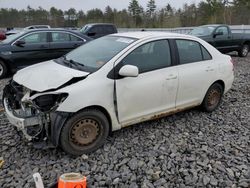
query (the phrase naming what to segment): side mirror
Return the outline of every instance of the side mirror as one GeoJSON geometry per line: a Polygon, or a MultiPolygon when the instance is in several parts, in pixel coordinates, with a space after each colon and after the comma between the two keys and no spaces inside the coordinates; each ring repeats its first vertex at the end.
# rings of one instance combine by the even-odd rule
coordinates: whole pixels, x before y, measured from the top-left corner
{"type": "Polygon", "coordinates": [[[213,36],[214,36],[215,39],[216,37],[217,36],[223,35],[223,32],[215,32],[213,36]]]}
{"type": "Polygon", "coordinates": [[[139,71],[138,67],[131,65],[124,65],[119,71],[119,75],[125,77],[137,77],[139,75],[139,71]]]}
{"type": "Polygon", "coordinates": [[[17,41],[13,44],[17,46],[23,47],[23,46],[25,43],[25,41],[17,41]]]}

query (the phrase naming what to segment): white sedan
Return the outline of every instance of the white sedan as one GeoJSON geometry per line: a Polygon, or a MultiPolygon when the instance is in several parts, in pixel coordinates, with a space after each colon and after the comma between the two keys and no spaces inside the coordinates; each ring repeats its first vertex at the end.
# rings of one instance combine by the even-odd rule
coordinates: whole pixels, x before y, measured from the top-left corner
{"type": "Polygon", "coordinates": [[[35,146],[40,142],[39,146],[61,146],[64,151],[74,155],[78,155],[91,152],[103,145],[109,133],[126,126],[164,116],[199,105],[206,111],[211,112],[217,108],[223,95],[231,88],[234,79],[232,58],[222,54],[206,42],[196,37],[171,33],[157,32],[132,32],[130,33],[120,33],[106,36],[90,42],[74,50],[61,58],[31,66],[21,70],[15,74],[13,80],[4,88],[4,105],[9,121],[25,134],[26,138],[34,142],[35,146]]]}

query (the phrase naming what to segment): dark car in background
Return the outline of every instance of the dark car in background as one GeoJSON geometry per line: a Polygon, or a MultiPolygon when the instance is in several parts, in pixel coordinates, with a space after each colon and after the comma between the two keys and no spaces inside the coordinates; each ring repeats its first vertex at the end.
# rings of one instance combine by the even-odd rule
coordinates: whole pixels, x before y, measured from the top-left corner
{"type": "Polygon", "coordinates": [[[5,77],[8,72],[16,72],[17,70],[33,64],[45,61],[52,59],[58,58],[79,46],[93,39],[86,36],[79,32],[61,29],[31,29],[33,30],[22,31],[14,35],[9,36],[8,38],[0,42],[0,78],[5,77]]]}
{"type": "Polygon", "coordinates": [[[35,29],[48,29],[52,28],[48,25],[31,25],[26,27],[25,26],[24,30],[35,29]]]}
{"type": "Polygon", "coordinates": [[[52,28],[48,25],[32,25],[28,26],[24,28],[15,28],[17,29],[11,28],[7,28],[7,32],[5,33],[7,37],[8,36],[11,35],[16,34],[24,30],[37,29],[48,29],[52,28]]]}
{"type": "Polygon", "coordinates": [[[115,25],[114,24],[106,23],[93,23],[91,24],[87,24],[80,29],[80,32],[94,39],[99,38],[103,36],[115,33],[117,33],[117,29],[115,25]]]}
{"type": "Polygon", "coordinates": [[[198,37],[204,40],[212,45],[216,48],[223,53],[227,53],[235,51],[237,51],[239,56],[241,57],[245,57],[248,55],[250,47],[250,34],[242,33],[232,33],[232,32],[229,26],[227,25],[213,24],[215,25],[204,25],[196,28],[190,32],[190,34],[198,37]]]}
{"type": "Polygon", "coordinates": [[[7,37],[11,35],[17,34],[18,33],[22,31],[23,30],[17,29],[9,29],[11,30],[7,30],[5,34],[6,36],[7,37]]]}

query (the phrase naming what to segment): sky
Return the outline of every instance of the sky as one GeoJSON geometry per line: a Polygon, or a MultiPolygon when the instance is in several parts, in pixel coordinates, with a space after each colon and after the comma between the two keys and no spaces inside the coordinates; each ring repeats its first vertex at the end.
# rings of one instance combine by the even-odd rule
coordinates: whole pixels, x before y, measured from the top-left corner
{"type": "MultiPolygon", "coordinates": [[[[50,8],[54,6],[58,9],[67,10],[70,8],[74,8],[77,10],[81,10],[86,11],[94,8],[98,8],[102,10],[104,10],[106,6],[110,6],[111,8],[115,8],[119,10],[123,9],[128,7],[130,0],[0,0],[0,8],[15,8],[20,10],[21,9],[26,9],[29,4],[32,8],[37,8],[40,6],[45,9],[49,10],[50,8]]],[[[193,3],[198,3],[203,0],[155,0],[157,8],[161,8],[165,7],[168,2],[172,7],[174,7],[177,9],[182,7],[184,3],[190,4],[193,3]]],[[[146,8],[147,2],[150,0],[138,0],[139,4],[146,8]]]]}

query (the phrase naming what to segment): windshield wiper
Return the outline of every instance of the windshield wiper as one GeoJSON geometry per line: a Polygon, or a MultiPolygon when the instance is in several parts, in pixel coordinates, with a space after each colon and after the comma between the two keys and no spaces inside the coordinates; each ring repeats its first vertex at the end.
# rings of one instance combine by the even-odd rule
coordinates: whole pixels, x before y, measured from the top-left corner
{"type": "Polygon", "coordinates": [[[78,67],[81,66],[79,67],[84,67],[85,65],[75,61],[71,59],[67,61],[71,62],[70,63],[78,67]]]}
{"type": "Polygon", "coordinates": [[[77,62],[71,59],[70,60],[66,59],[66,56],[62,56],[63,58],[63,62],[68,66],[71,68],[74,66],[76,68],[80,69],[86,65],[77,62]]]}
{"type": "Polygon", "coordinates": [[[70,66],[70,61],[69,63],[66,59],[66,57],[64,54],[63,56],[59,57],[61,58],[55,59],[61,63],[63,63],[68,66],[70,66]]]}

